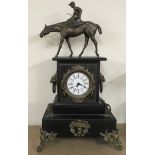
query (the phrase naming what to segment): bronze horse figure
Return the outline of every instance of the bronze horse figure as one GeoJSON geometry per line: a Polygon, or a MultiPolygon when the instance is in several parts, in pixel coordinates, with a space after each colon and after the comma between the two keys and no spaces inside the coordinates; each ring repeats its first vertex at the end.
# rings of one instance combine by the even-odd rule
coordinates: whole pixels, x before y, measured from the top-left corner
{"type": "Polygon", "coordinates": [[[77,27],[74,27],[70,26],[68,22],[66,21],[67,22],[63,22],[47,26],[46,23],[44,28],[40,34],[40,36],[41,38],[46,35],[52,32],[60,32],[61,37],[60,40],[59,47],[57,52],[56,57],[58,56],[61,48],[64,41],[65,39],[67,43],[71,53],[70,56],[74,55],[73,54],[73,53],[69,39],[70,37],[74,37],[78,36],[82,34],[84,34],[85,38],[85,41],[84,46],[81,53],[80,53],[79,57],[81,57],[84,52],[84,51],[88,44],[89,38],[91,39],[95,46],[95,52],[98,57],[99,55],[98,53],[97,42],[95,38],[96,31],[98,30],[99,34],[102,34],[102,30],[100,26],[99,25],[89,21],[84,22],[77,27]]]}

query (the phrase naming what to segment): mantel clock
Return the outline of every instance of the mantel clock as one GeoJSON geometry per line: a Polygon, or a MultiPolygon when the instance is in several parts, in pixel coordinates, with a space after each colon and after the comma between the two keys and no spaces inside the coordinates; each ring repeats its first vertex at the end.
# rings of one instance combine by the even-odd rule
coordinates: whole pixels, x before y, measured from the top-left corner
{"type": "Polygon", "coordinates": [[[81,20],[82,9],[76,6],[74,2],[72,2],[68,5],[73,8],[74,12],[72,17],[66,21],[61,23],[54,24],[49,26],[46,25],[40,34],[40,37],[46,36],[48,34],[52,32],[59,32],[61,37],[58,50],[56,56],[52,60],[56,62],[57,68],[54,75],[52,75],[51,80],[53,93],[57,93],[56,94],[54,101],[48,104],[46,110],[42,119],[42,126],[40,132],[40,145],[36,148],[39,153],[49,141],[53,140],[57,136],[67,137],[71,136],[80,137],[97,137],[102,136],[104,141],[112,143],[118,150],[122,150],[122,145],[119,139],[118,130],[116,127],[116,119],[112,113],[110,105],[105,102],[100,96],[103,90],[103,84],[105,81],[104,75],[101,73],[100,68],[101,61],[106,61],[107,58],[99,56],[98,52],[97,43],[95,36],[96,32],[102,35],[102,29],[98,24],[91,22],[87,21],[87,22],[81,20]],[[85,39],[84,46],[79,56],[73,56],[73,52],[70,44],[69,37],[75,37],[84,33],[85,39]],[[82,55],[84,51],[88,44],[89,38],[94,43],[96,56],[89,56],[83,57],[82,55]],[[68,46],[71,53],[70,56],[59,56],[60,50],[62,46],[64,40],[66,40],[68,46]]]}

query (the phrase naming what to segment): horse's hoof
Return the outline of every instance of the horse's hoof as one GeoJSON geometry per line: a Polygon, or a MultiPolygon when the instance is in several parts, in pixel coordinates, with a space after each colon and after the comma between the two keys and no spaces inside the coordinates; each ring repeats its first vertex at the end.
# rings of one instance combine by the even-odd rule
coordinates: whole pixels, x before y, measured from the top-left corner
{"type": "Polygon", "coordinates": [[[55,55],[55,57],[58,57],[58,55],[55,55]]]}
{"type": "Polygon", "coordinates": [[[78,56],[81,57],[83,55],[81,54],[78,56]]]}
{"type": "Polygon", "coordinates": [[[73,53],[72,55],[71,53],[69,57],[72,57],[73,53]]]}
{"type": "Polygon", "coordinates": [[[96,56],[99,57],[99,55],[100,54],[96,53],[96,56]]]}

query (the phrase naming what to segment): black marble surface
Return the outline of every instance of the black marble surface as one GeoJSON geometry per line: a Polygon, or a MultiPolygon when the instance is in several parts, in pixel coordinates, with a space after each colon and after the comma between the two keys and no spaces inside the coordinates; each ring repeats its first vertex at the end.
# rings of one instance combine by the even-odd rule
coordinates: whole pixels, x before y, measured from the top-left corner
{"type": "Polygon", "coordinates": [[[86,61],[84,60],[89,61],[100,60],[101,61],[105,61],[108,59],[106,57],[102,57],[90,56],[91,57],[85,56],[81,57],[75,56],[71,57],[67,56],[69,57],[64,56],[61,56],[57,57],[53,57],[52,60],[55,61],[64,60],[62,61],[67,61],[71,60],[69,61],[74,60],[80,60],[78,61],[82,60],[80,61],[86,61]]]}

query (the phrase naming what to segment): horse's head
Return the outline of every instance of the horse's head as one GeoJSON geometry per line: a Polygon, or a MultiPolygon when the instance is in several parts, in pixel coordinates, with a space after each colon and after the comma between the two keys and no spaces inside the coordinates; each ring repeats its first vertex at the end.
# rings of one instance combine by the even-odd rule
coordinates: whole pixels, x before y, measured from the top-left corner
{"type": "Polygon", "coordinates": [[[40,36],[41,38],[46,35],[50,33],[50,32],[47,25],[45,23],[45,26],[41,33],[40,32],[40,36]]]}

